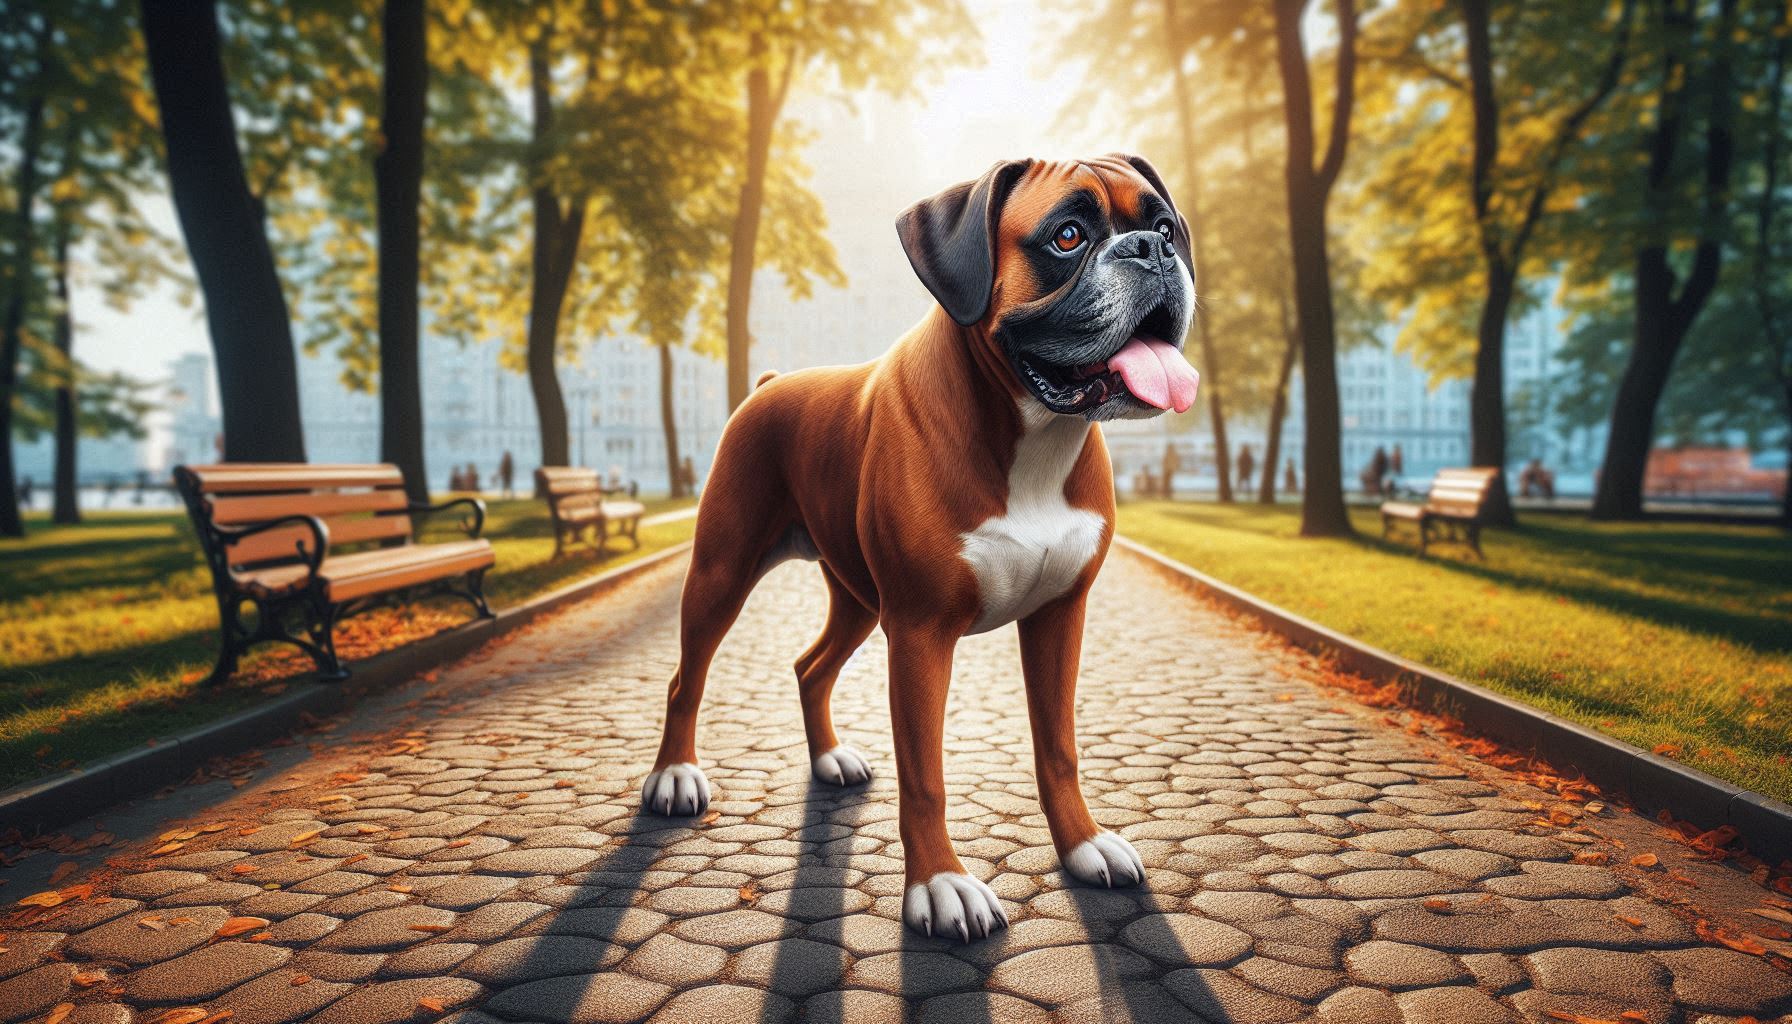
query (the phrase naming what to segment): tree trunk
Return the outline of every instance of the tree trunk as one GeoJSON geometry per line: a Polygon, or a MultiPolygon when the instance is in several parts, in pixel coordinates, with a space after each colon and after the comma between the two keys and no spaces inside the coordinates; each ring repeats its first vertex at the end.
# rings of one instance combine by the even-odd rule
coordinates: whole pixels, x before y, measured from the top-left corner
{"type": "Polygon", "coordinates": [[[81,520],[78,502],[78,425],[77,386],[72,348],[73,340],[72,314],[68,282],[68,230],[65,223],[57,228],[54,256],[56,292],[58,303],[53,329],[54,343],[63,361],[64,374],[55,390],[53,522],[60,525],[77,525],[81,520]]]}
{"type": "Polygon", "coordinates": [[[765,65],[766,45],[763,35],[755,33],[749,43],[754,62],[747,75],[748,126],[744,176],[732,232],[726,315],[726,363],[727,397],[731,413],[750,392],[750,310],[757,241],[762,214],[769,152],[778,116],[796,63],[794,54],[786,65],[780,82],[774,92],[769,69],[765,65]]]}
{"type": "Polygon", "coordinates": [[[1668,48],[1654,127],[1649,134],[1649,160],[1645,194],[1646,234],[1636,253],[1634,343],[1614,401],[1604,458],[1590,515],[1595,519],[1637,519],[1643,516],[1643,490],[1656,410],[1681,344],[1717,283],[1723,254],[1722,222],[1727,212],[1733,147],[1732,121],[1734,102],[1729,52],[1736,0],[1722,0],[1713,33],[1706,79],[1706,137],[1700,198],[1700,235],[1684,285],[1675,296],[1678,275],[1670,261],[1668,206],[1674,202],[1674,159],[1684,124],[1687,77],[1684,56],[1694,45],[1696,8],[1662,4],[1663,34],[1668,48]]]}
{"type": "MultiPolygon", "coordinates": [[[[1200,283],[1204,257],[1205,219],[1201,214],[1199,157],[1189,85],[1183,63],[1183,46],[1177,30],[1177,0],[1164,0],[1163,11],[1166,44],[1172,72],[1185,167],[1184,206],[1188,213],[1191,240],[1190,269],[1193,280],[1200,283]]],[[[1209,316],[1197,314],[1196,321],[1202,360],[1202,374],[1214,437],[1218,501],[1228,504],[1234,500],[1231,478],[1231,457],[1226,427],[1219,361],[1213,343],[1209,316]]]]}
{"type": "Polygon", "coordinates": [[[1282,83],[1287,134],[1286,187],[1297,321],[1301,335],[1305,410],[1305,484],[1302,507],[1301,536],[1348,536],[1354,534],[1342,490],[1341,416],[1336,367],[1336,342],[1326,234],[1326,200],[1342,162],[1353,96],[1355,16],[1352,0],[1340,0],[1338,82],[1330,143],[1319,169],[1315,171],[1311,89],[1300,25],[1308,0],[1276,0],[1277,61],[1282,83]]]}
{"type": "Polygon", "coordinates": [[[659,348],[659,365],[661,381],[660,410],[665,443],[670,498],[685,497],[684,483],[680,471],[680,458],[674,400],[674,363],[670,345],[662,344],[655,347],[659,348]]]}
{"type": "MultiPolygon", "coordinates": [[[[575,196],[564,210],[550,182],[538,179],[533,188],[534,208],[531,307],[526,339],[527,370],[537,412],[542,465],[570,465],[567,409],[556,371],[558,325],[577,256],[587,209],[587,197],[575,196]]],[[[538,161],[551,129],[553,114],[546,34],[531,47],[530,62],[534,138],[538,161]]]]}
{"type": "Polygon", "coordinates": [[[29,100],[25,114],[15,186],[17,207],[12,241],[14,258],[8,272],[8,289],[4,314],[0,318],[0,537],[23,537],[23,521],[19,507],[13,443],[13,404],[18,386],[18,365],[22,347],[23,322],[31,288],[34,247],[34,204],[38,187],[38,158],[41,150],[44,100],[40,92],[29,100]]]}
{"type": "Polygon", "coordinates": [[[1480,314],[1474,372],[1470,399],[1471,465],[1498,470],[1483,509],[1483,520],[1491,525],[1512,526],[1516,521],[1505,474],[1507,455],[1503,373],[1503,345],[1508,313],[1515,286],[1513,274],[1504,268],[1489,266],[1487,292],[1480,314]]]}
{"type": "Polygon", "coordinates": [[[1300,337],[1290,320],[1286,295],[1280,297],[1286,341],[1273,396],[1266,432],[1264,471],[1259,488],[1259,503],[1272,506],[1276,499],[1276,483],[1280,470],[1282,433],[1285,419],[1289,380],[1300,350],[1300,337]]]}
{"type": "Polygon", "coordinates": [[[226,461],[302,462],[305,458],[296,361],[286,303],[257,204],[246,184],[221,56],[215,0],[142,0],[142,25],[165,142],[171,193],[204,296],[208,325],[216,357],[222,409],[226,461]]]}
{"type": "Polygon", "coordinates": [[[1473,120],[1473,150],[1471,174],[1471,198],[1477,221],[1486,275],[1486,293],[1479,318],[1470,407],[1471,465],[1495,469],[1497,474],[1487,498],[1482,517],[1491,525],[1512,526],[1516,521],[1505,476],[1506,442],[1503,372],[1503,347],[1506,321],[1515,286],[1518,252],[1513,252],[1509,263],[1492,219],[1493,173],[1498,154],[1498,110],[1494,92],[1489,0],[1461,0],[1465,31],[1473,120]]]}
{"type": "Polygon", "coordinates": [[[381,459],[401,467],[410,499],[421,504],[430,501],[424,454],[424,428],[420,380],[419,296],[420,203],[424,153],[424,126],[428,76],[425,0],[386,0],[383,25],[384,39],[382,146],[374,164],[377,192],[379,357],[381,417],[381,459]]]}
{"type": "Polygon", "coordinates": [[[1650,246],[1639,253],[1636,262],[1636,298],[1633,347],[1615,396],[1606,447],[1591,514],[1594,519],[1640,519],[1643,514],[1643,497],[1647,461],[1652,442],[1656,408],[1671,373],[1672,366],[1691,321],[1680,319],[1671,296],[1675,279],[1665,249],[1650,246]]]}
{"type": "Polygon", "coordinates": [[[1787,383],[1784,388],[1788,417],[1786,442],[1787,450],[1787,478],[1782,495],[1780,524],[1783,528],[1792,529],[1792,383],[1787,383]]]}

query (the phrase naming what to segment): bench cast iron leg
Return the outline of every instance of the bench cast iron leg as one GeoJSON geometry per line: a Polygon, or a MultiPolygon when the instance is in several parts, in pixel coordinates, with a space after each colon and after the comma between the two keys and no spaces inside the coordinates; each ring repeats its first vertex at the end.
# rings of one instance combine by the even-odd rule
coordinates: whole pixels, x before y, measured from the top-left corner
{"type": "Polygon", "coordinates": [[[495,617],[488,604],[483,594],[483,580],[485,569],[471,571],[468,575],[468,598],[473,603],[479,619],[489,619],[495,617]]]}
{"type": "Polygon", "coordinates": [[[209,687],[223,684],[236,670],[240,654],[247,645],[240,619],[240,606],[238,600],[219,598],[220,622],[220,648],[214,669],[204,684],[209,687]]]}
{"type": "Polygon", "coordinates": [[[340,611],[339,607],[319,595],[313,597],[309,603],[306,628],[312,642],[306,649],[311,655],[321,678],[336,681],[346,679],[350,674],[341,663],[334,646],[333,628],[340,611]]]}

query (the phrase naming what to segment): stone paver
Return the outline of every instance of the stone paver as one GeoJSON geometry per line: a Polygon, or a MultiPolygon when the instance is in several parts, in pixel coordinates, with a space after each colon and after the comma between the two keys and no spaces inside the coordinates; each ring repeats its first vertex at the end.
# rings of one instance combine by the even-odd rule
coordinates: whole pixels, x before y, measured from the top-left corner
{"type": "MultiPolygon", "coordinates": [[[[658,741],[665,683],[674,666],[678,565],[669,565],[444,672],[434,683],[377,699],[288,773],[263,777],[180,825],[219,824],[169,856],[114,857],[109,896],[14,915],[0,930],[0,1022],[39,1018],[62,1000],[78,1004],[70,1023],[148,1020],[177,1004],[230,1013],[229,1023],[453,1021],[457,1024],[594,1024],[607,1021],[1233,1021],[1260,1024],[1470,1024],[1584,1017],[1717,1024],[1792,1012],[1792,977],[1766,959],[1701,942],[1689,911],[1583,852],[1619,847],[1565,842],[1539,816],[1549,797],[1320,686],[1311,662],[1188,597],[1128,555],[1115,553],[1092,596],[1079,698],[1085,791],[1097,821],[1133,841],[1148,869],[1148,886],[1107,892],[1066,885],[1033,786],[1029,730],[1011,629],[961,644],[945,734],[949,829],[966,864],[1004,900],[1012,927],[967,947],[907,934],[900,925],[902,874],[881,633],[845,668],[833,702],[836,726],[874,765],[870,785],[836,792],[811,781],[791,665],[821,627],[826,595],[813,567],[783,566],[764,581],[714,664],[699,743],[715,796],[702,822],[640,815],[636,793],[658,741]],[[266,921],[217,934],[231,916],[266,921]]],[[[1609,828],[1646,827],[1612,809],[1609,828]]]]}

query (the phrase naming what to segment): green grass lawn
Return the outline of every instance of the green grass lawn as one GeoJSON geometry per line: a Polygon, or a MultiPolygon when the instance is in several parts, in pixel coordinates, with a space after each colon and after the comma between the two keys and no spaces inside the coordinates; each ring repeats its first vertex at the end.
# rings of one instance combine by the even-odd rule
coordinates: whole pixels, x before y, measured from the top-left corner
{"type": "Polygon", "coordinates": [[[1291,508],[1141,501],[1120,507],[1119,532],[1260,598],[1372,644],[1553,712],[1645,749],[1656,749],[1734,783],[1785,800],[1792,800],[1792,538],[1772,527],[1592,523],[1576,515],[1525,513],[1519,528],[1484,533],[1485,564],[1458,547],[1440,546],[1425,561],[1414,557],[1415,545],[1381,541],[1374,510],[1353,510],[1357,540],[1298,539],[1298,510],[1291,508]]]}
{"type": "MultiPolygon", "coordinates": [[[[284,645],[258,647],[230,685],[209,689],[201,685],[217,653],[217,613],[209,578],[184,513],[100,512],[75,527],[52,527],[43,516],[29,519],[27,539],[0,541],[0,786],[14,784],[53,770],[133,747],[147,739],[192,727],[268,698],[311,664],[284,645]]],[[[485,584],[488,600],[498,610],[690,538],[694,519],[641,527],[639,552],[614,538],[604,559],[580,549],[556,563],[544,504],[533,500],[491,501],[484,535],[493,541],[497,561],[485,584]]],[[[379,609],[349,620],[338,631],[339,649],[351,659],[465,622],[471,617],[466,602],[438,597],[408,609],[379,609]]],[[[440,516],[424,539],[457,537],[450,517],[440,516]]],[[[648,515],[690,503],[649,500],[648,515]]]]}

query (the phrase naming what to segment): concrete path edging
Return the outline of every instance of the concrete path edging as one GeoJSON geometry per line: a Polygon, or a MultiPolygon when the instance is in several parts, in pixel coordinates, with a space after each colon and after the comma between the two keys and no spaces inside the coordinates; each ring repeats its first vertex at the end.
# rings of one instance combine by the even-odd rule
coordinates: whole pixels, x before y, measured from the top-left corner
{"type": "Polygon", "coordinates": [[[1518,750],[1532,753],[1559,768],[1573,768],[1607,791],[1624,794],[1637,808],[1650,814],[1666,808],[1677,818],[1708,828],[1733,825],[1754,854],[1771,863],[1792,854],[1792,806],[1748,790],[1426,666],[1379,649],[1262,600],[1124,536],[1115,535],[1116,545],[1228,608],[1253,617],[1297,646],[1332,657],[1342,669],[1375,681],[1398,683],[1409,700],[1429,710],[1447,712],[1475,731],[1518,750]]]}
{"type": "Polygon", "coordinates": [[[15,826],[28,834],[57,827],[184,778],[215,757],[238,754],[296,729],[307,716],[320,717],[343,711],[363,697],[460,658],[486,642],[516,630],[571,603],[590,598],[688,552],[692,542],[685,541],[648,556],[563,587],[497,613],[493,619],[471,621],[462,626],[352,664],[352,677],[341,683],[323,682],[310,673],[295,677],[285,694],[214,722],[0,792],[0,831],[15,826]]]}

